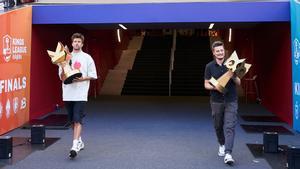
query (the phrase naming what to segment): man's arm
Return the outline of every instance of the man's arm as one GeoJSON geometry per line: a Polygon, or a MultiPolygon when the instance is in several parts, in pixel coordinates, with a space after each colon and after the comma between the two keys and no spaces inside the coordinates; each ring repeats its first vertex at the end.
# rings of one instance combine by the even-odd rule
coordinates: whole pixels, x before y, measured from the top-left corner
{"type": "Polygon", "coordinates": [[[63,66],[65,66],[65,63],[63,62],[58,64],[59,68],[58,70],[59,74],[59,77],[63,82],[66,78],[64,71],[63,66]]]}
{"type": "Polygon", "coordinates": [[[210,80],[206,80],[205,79],[204,84],[205,89],[210,90],[215,90],[215,87],[208,81],[210,80]]]}
{"type": "Polygon", "coordinates": [[[204,85],[205,89],[210,90],[216,90],[216,88],[209,82],[210,81],[206,79],[210,79],[212,77],[212,73],[211,75],[210,70],[208,65],[206,65],[204,75],[204,85]]]}
{"type": "Polygon", "coordinates": [[[63,71],[60,75],[61,82],[62,80],[63,82],[66,78],[66,77],[63,71]]]}

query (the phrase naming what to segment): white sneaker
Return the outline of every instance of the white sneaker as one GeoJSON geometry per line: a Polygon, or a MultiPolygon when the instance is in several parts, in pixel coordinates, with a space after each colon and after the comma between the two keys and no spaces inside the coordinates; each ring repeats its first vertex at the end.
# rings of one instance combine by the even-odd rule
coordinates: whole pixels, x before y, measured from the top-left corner
{"type": "Polygon", "coordinates": [[[78,147],[79,151],[84,149],[84,145],[83,141],[79,141],[78,143],[78,147]]]}
{"type": "Polygon", "coordinates": [[[75,150],[73,151],[79,152],[80,151],[79,142],[80,141],[74,140],[73,143],[71,150],[75,150]]]}
{"type": "Polygon", "coordinates": [[[224,163],[230,165],[232,165],[234,162],[234,160],[231,155],[232,154],[226,153],[224,159],[224,163]]]}
{"type": "Polygon", "coordinates": [[[73,141],[73,145],[69,153],[69,157],[72,159],[75,158],[80,150],[78,144],[79,146],[79,141],[75,140],[73,141]]]}
{"type": "Polygon", "coordinates": [[[220,145],[219,147],[218,156],[225,156],[225,146],[224,145],[220,145]]]}

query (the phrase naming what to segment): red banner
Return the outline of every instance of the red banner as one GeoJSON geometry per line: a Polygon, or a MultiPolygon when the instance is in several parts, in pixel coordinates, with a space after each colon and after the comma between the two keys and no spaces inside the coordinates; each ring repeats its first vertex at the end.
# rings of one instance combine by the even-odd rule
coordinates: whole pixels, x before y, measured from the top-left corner
{"type": "Polygon", "coordinates": [[[31,47],[32,16],[32,7],[25,7],[23,8],[0,14],[0,85],[0,135],[20,126],[29,121],[30,85],[30,69],[31,47]]]}

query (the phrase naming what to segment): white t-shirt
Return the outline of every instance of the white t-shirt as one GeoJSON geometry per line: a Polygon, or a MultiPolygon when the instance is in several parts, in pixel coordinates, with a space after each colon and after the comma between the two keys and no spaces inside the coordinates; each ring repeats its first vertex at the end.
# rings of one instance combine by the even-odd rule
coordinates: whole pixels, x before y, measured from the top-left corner
{"type": "MultiPolygon", "coordinates": [[[[63,101],[87,101],[88,99],[88,92],[90,84],[90,80],[85,80],[87,81],[78,82],[74,82],[70,84],[64,85],[66,84],[62,83],[63,101]]],[[[78,52],[80,53],[76,53],[72,52],[72,60],[71,58],[72,63],[72,67],[74,70],[74,65],[78,66],[79,64],[80,66],[80,72],[82,73],[82,77],[90,77],[96,79],[97,79],[97,74],[95,65],[94,61],[90,55],[82,51],[78,52]]],[[[62,72],[62,68],[60,66],[59,69],[59,77],[62,72]]]]}

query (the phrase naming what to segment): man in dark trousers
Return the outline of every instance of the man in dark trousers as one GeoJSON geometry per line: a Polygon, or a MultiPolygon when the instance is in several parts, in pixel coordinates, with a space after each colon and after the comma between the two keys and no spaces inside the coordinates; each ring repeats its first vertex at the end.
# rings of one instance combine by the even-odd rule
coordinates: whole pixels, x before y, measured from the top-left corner
{"type": "Polygon", "coordinates": [[[210,103],[212,111],[212,115],[214,123],[215,130],[219,144],[218,156],[224,156],[224,163],[230,165],[234,163],[234,160],[231,154],[233,148],[235,133],[235,128],[237,121],[238,98],[237,95],[236,85],[240,85],[241,81],[237,76],[233,75],[225,87],[226,91],[225,93],[219,92],[209,81],[212,77],[217,79],[227,72],[228,68],[224,65],[225,59],[225,50],[223,42],[217,41],[211,44],[211,48],[214,58],[214,60],[207,64],[205,69],[204,82],[205,89],[210,90],[210,103]]]}

